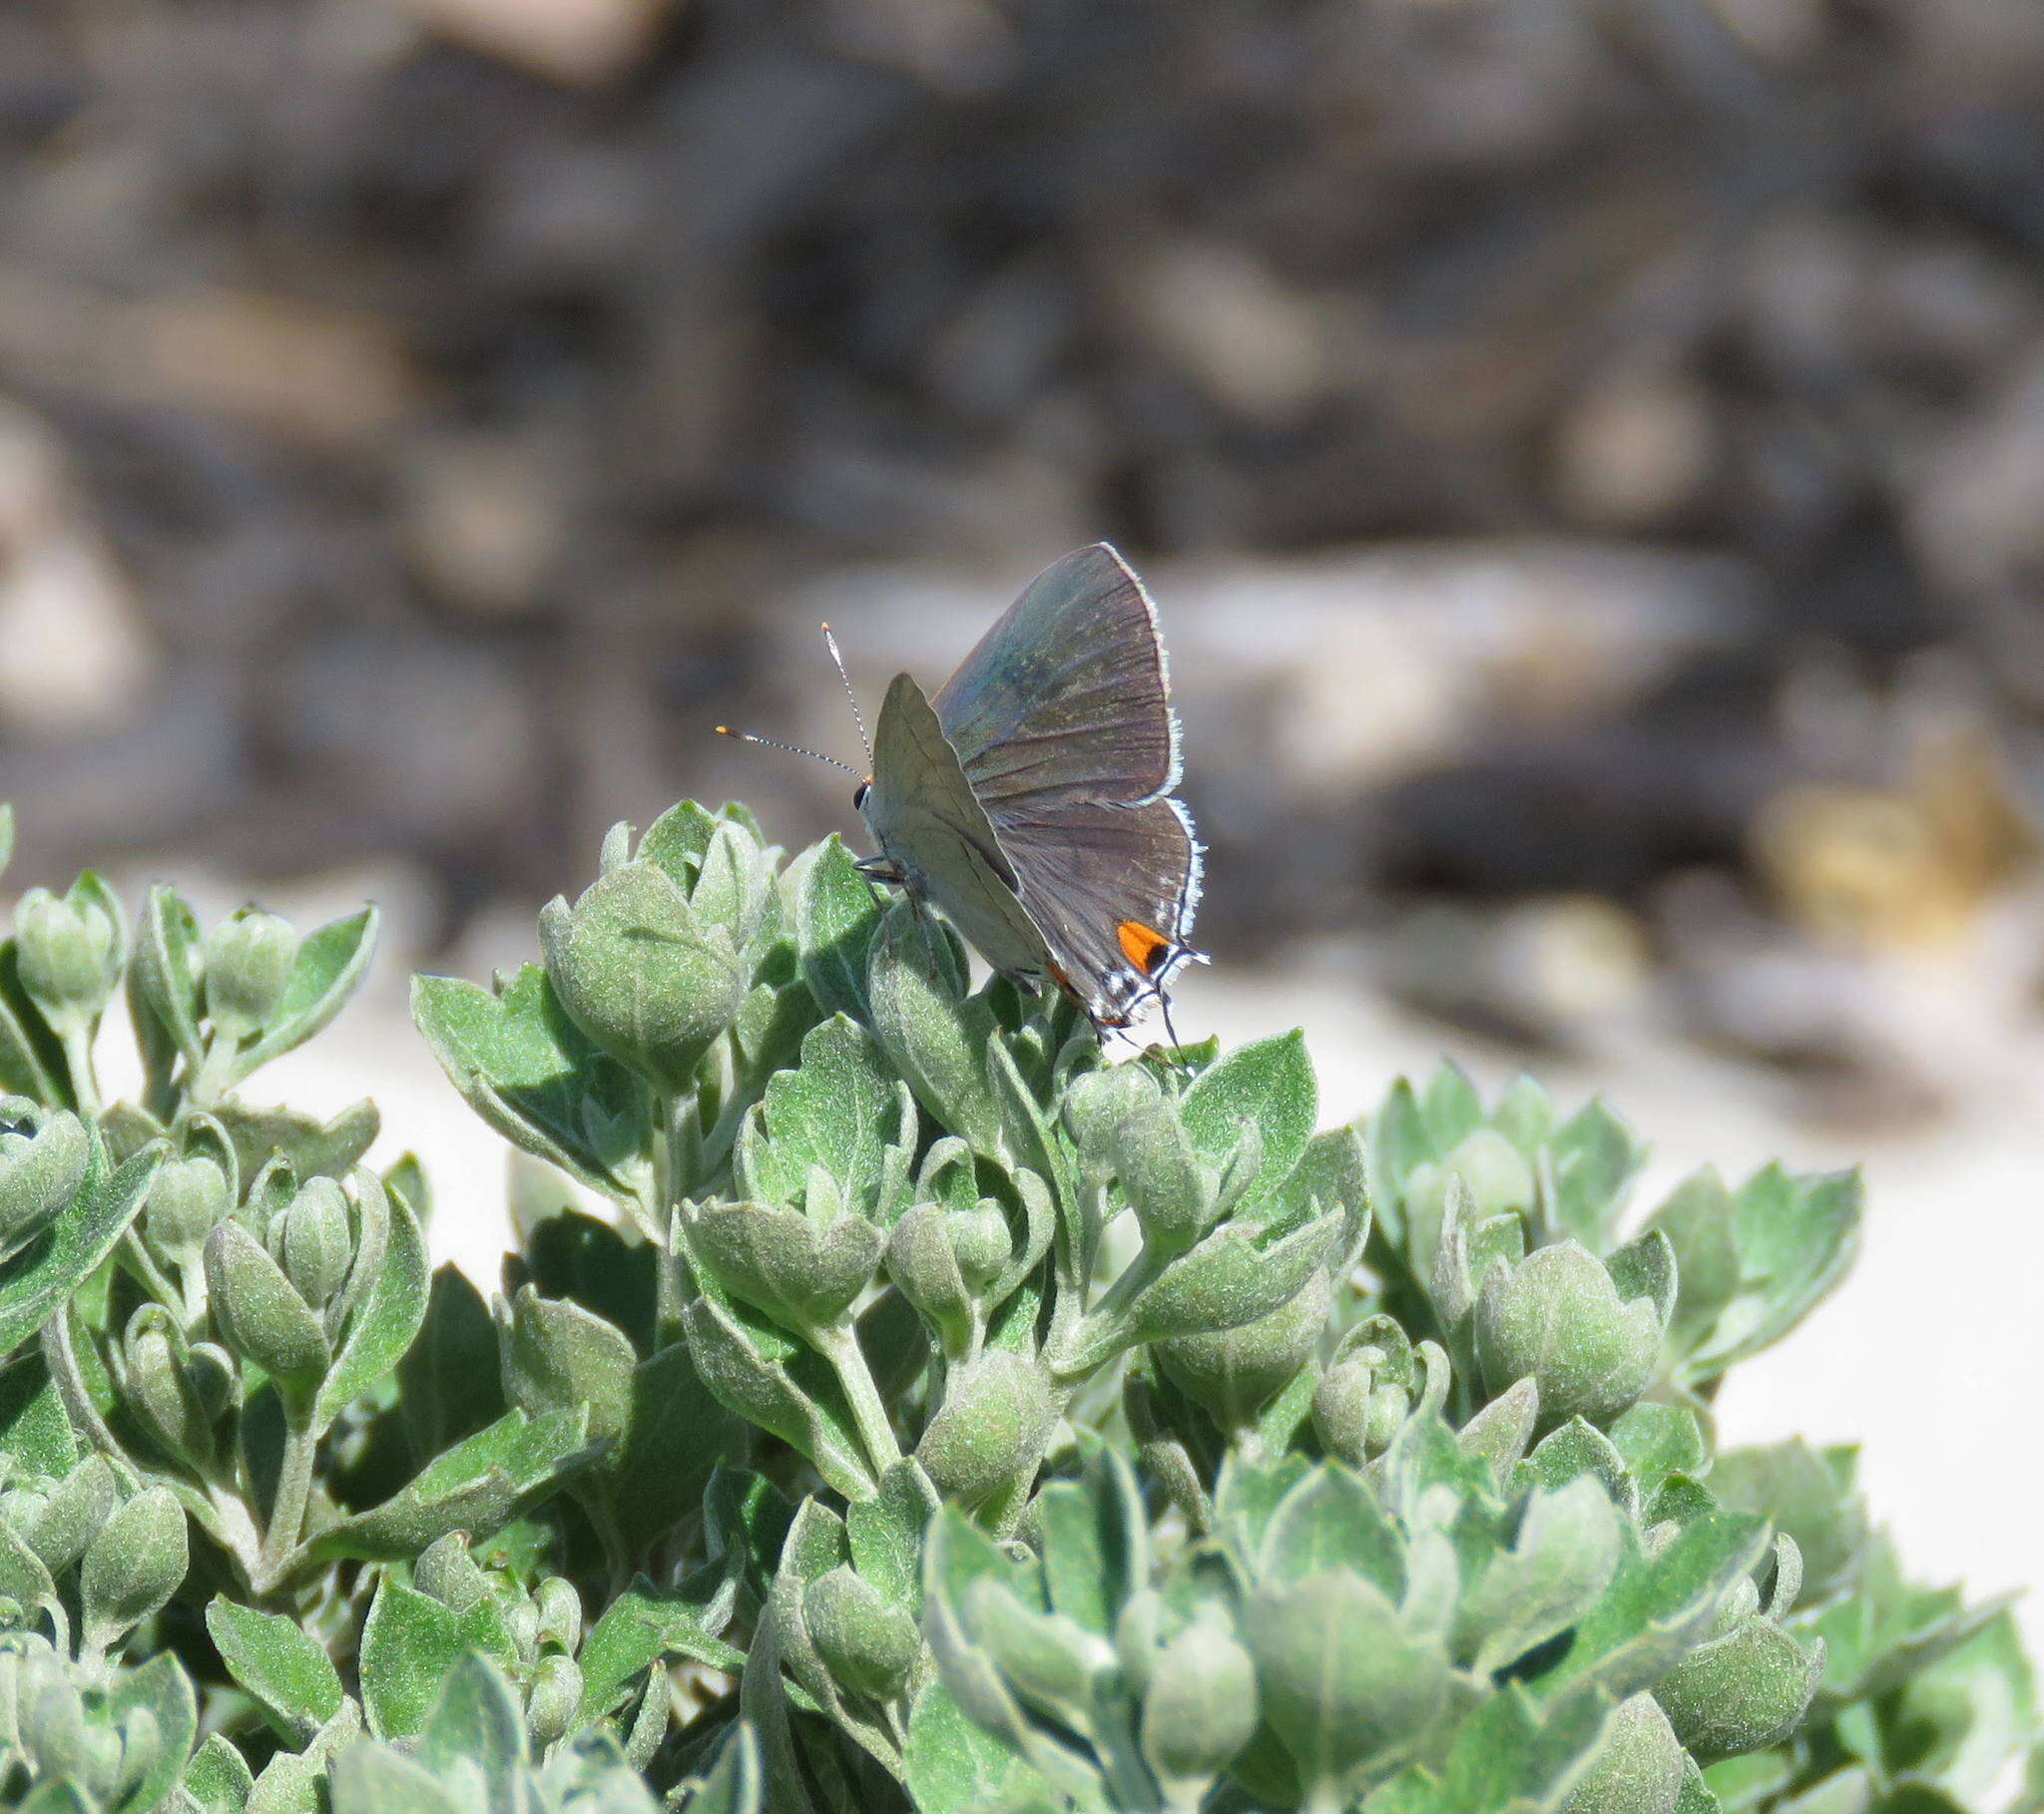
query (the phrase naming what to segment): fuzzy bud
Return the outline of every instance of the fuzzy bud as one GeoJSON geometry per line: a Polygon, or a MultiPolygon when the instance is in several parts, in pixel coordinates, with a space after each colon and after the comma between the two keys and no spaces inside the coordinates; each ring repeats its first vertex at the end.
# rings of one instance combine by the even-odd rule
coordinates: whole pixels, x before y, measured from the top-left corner
{"type": "Polygon", "coordinates": [[[206,1010],[216,1029],[231,1042],[239,1043],[261,1031],[275,1014],[299,954],[299,936],[286,920],[258,908],[245,906],[214,927],[207,940],[205,956],[206,1010]]]}
{"type": "Polygon", "coordinates": [[[101,1014],[119,982],[123,963],[121,928],[96,896],[76,889],[66,898],[39,888],[24,894],[16,910],[17,969],[22,987],[54,1026],[88,1026],[101,1014]]]}
{"type": "Polygon", "coordinates": [[[82,1121],[66,1111],[46,1109],[23,1098],[0,1098],[0,1261],[15,1255],[44,1231],[75,1195],[90,1162],[91,1140],[82,1121]]]}

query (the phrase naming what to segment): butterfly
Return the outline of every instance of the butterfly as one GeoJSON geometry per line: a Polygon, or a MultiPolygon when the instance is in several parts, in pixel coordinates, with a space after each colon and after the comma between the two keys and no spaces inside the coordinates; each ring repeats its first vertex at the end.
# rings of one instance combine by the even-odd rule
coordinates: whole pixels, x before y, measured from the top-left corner
{"type": "Polygon", "coordinates": [[[1068,554],[1036,578],[931,696],[907,673],[896,675],[885,695],[870,752],[871,771],[853,801],[881,853],[860,866],[871,879],[901,886],[919,911],[934,905],[994,970],[1032,993],[1052,984],[1073,1001],[1097,1030],[1123,1029],[1162,1004],[1180,967],[1207,958],[1189,943],[1201,889],[1202,854],[1188,809],[1174,794],[1181,775],[1181,741],[1154,605],[1132,568],[1104,541],[1068,554]]]}

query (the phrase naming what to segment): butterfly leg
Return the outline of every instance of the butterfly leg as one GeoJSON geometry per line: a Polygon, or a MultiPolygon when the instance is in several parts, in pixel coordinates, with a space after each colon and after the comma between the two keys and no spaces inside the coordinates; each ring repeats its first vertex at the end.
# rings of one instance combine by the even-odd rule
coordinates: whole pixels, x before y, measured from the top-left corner
{"type": "Polygon", "coordinates": [[[905,878],[896,865],[884,857],[857,860],[855,866],[868,887],[868,891],[876,908],[884,904],[877,885],[905,886],[905,878]]]}

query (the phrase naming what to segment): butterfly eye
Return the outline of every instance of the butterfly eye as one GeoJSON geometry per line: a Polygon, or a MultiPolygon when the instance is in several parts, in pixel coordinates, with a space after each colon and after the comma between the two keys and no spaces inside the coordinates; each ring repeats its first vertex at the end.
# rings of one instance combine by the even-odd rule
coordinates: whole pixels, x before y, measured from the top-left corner
{"type": "Polygon", "coordinates": [[[862,780],[855,789],[853,797],[853,803],[855,810],[862,809],[871,785],[870,780],[862,780]]]}

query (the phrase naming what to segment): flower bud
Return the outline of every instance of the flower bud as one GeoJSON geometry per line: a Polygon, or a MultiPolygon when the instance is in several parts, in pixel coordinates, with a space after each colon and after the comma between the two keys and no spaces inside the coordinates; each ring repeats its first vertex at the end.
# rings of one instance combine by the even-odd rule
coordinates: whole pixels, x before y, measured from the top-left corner
{"type": "Polygon", "coordinates": [[[1756,1615],[1694,1650],[1661,1679],[1652,1692],[1681,1742],[1702,1764],[1757,1751],[1777,1743],[1793,1729],[1810,1703],[1821,1675],[1824,1647],[1820,1638],[1806,1651],[1772,1617],[1756,1615]]]}
{"type": "Polygon", "coordinates": [[[699,1212],[692,1234],[692,1255],[714,1273],[727,1291],[800,1331],[836,1323],[871,1280],[880,1258],[884,1239],[879,1229],[857,1216],[841,1215],[821,1227],[799,1211],[749,1203],[711,1204],[699,1212]]]}
{"type": "Polygon", "coordinates": [[[1219,1214],[1217,1185],[1199,1161],[1174,1108],[1162,1102],[1127,1115],[1105,1130],[1101,1145],[1135,1214],[1149,1248],[1162,1257],[1186,1252],[1212,1227],[1219,1214]]]}
{"type": "Polygon", "coordinates": [[[839,1566],[807,1585],[802,1597],[802,1619],[818,1654],[838,1683],[872,1699],[888,1701],[900,1694],[923,1647],[916,1623],[906,1608],[887,1602],[872,1586],[846,1567],[839,1566]]]}
{"type": "Polygon", "coordinates": [[[1328,1369],[1315,1390],[1310,1416],[1325,1451],[1357,1469],[1384,1451],[1410,1411],[1411,1399],[1407,1386],[1388,1372],[1384,1350],[1365,1344],[1351,1348],[1328,1369]]]}
{"type": "Polygon", "coordinates": [[[949,1212],[933,1202],[909,1206],[894,1227],[885,1250],[886,1269],[897,1290],[938,1332],[948,1353],[960,1354],[968,1347],[973,1321],[973,1296],[967,1289],[948,1230],[949,1212]]]}
{"type": "Polygon", "coordinates": [[[122,1393],[131,1410],[169,1457],[193,1467],[205,1467],[214,1456],[211,1421],[190,1378],[181,1353],[183,1343],[170,1312],[160,1305],[147,1303],[132,1315],[123,1339],[122,1393]]]}
{"type": "Polygon", "coordinates": [[[149,1240],[165,1257],[183,1266],[192,1262],[214,1225],[230,1211],[227,1177],[219,1164],[208,1156],[168,1159],[158,1170],[143,1208],[143,1228],[149,1240]]]}
{"type": "Polygon", "coordinates": [[[538,1616],[537,1639],[572,1654],[580,1647],[583,1621],[583,1609],[579,1594],[571,1583],[559,1576],[549,1576],[540,1583],[533,1596],[538,1616]]]}
{"type": "Polygon", "coordinates": [[[76,889],[65,898],[38,887],[23,895],[16,912],[17,971],[24,990],[53,1025],[89,1025],[102,1012],[119,982],[123,963],[121,929],[96,895],[76,889]]]}
{"type": "Polygon", "coordinates": [[[315,1309],[323,1307],[346,1281],[355,1253],[348,1206],[339,1182],[329,1176],[311,1176],[271,1225],[269,1236],[271,1253],[308,1305],[315,1309]]]}
{"type": "Polygon", "coordinates": [[[1010,1229],[998,1201],[982,1197],[973,1208],[947,1212],[944,1231],[966,1291],[975,1298],[982,1296],[1006,1268],[1013,1254],[1010,1229]]]}
{"type": "Polygon", "coordinates": [[[0,1261],[15,1255],[46,1229],[75,1195],[90,1162],[91,1139],[81,1120],[68,1112],[43,1108],[25,1098],[0,1098],[0,1261]]]}
{"type": "Polygon", "coordinates": [[[1256,1731],[1260,1717],[1257,1676],[1252,1658],[1219,1617],[1195,1621],[1169,1642],[1152,1662],[1141,1722],[1141,1741],[1145,1758],[1168,1789],[1175,1789],[1186,1803],[1231,1764],[1256,1731]]]}
{"type": "Polygon", "coordinates": [[[1655,1303],[1645,1296],[1623,1304],[1611,1273],[1586,1247],[1569,1240],[1533,1251],[1515,1267],[1493,1266],[1484,1275],[1476,1316],[1477,1353],[1486,1385],[1494,1395],[1521,1378],[1533,1378],[1538,1385],[1541,1423],[1551,1429],[1577,1416],[1602,1427],[1634,1404],[1652,1376],[1662,1346],[1662,1323],[1655,1303]]]}
{"type": "Polygon", "coordinates": [[[238,1044],[262,1030],[274,1016],[298,957],[299,937],[289,923],[278,916],[256,907],[243,907],[214,927],[206,942],[204,979],[207,1014],[218,1031],[230,1041],[238,1044]]]}
{"type": "Polygon", "coordinates": [[[998,1349],[983,1355],[970,1371],[955,1376],[945,1402],[927,1426],[915,1452],[941,1495],[968,1507],[977,1505],[1004,1487],[1032,1476],[1055,1430],[1059,1415],[1045,1380],[1036,1367],[1015,1354],[998,1349]]]}
{"type": "Polygon", "coordinates": [[[81,1596],[88,1639],[104,1646],[161,1608],[184,1582],[189,1562],[186,1515],[173,1494],[162,1488],[149,1488],[117,1509],[88,1547],[81,1567],[81,1596]]]}
{"type": "Polygon", "coordinates": [[[535,1671],[526,1709],[528,1735],[535,1750],[542,1750],[560,1740],[571,1727],[583,1696],[583,1673],[572,1657],[556,1652],[542,1657],[535,1671]]]}
{"type": "Polygon", "coordinates": [[[324,1375],[332,1356],[321,1325],[291,1281],[241,1223],[230,1218],[216,1225],[204,1248],[212,1316],[230,1350],[260,1367],[288,1391],[309,1392],[324,1375]]]}
{"type": "Polygon", "coordinates": [[[1166,1374],[1226,1430],[1244,1429],[1273,1397],[1292,1379],[1314,1352],[1331,1306],[1331,1289],[1325,1272],[1317,1272],[1289,1302],[1258,1320],[1216,1332],[1179,1337],[1158,1343],[1154,1351],[1166,1374]]]}
{"type": "Polygon", "coordinates": [[[546,972],[567,1014],[595,1044],[627,1068],[666,1090],[689,1088],[704,1054],[734,1020],[746,996],[746,979],[727,928],[702,924],[679,887],[654,864],[635,860],[601,876],[572,907],[558,897],[542,911],[540,926],[546,972]]]}
{"type": "Polygon", "coordinates": [[[55,1483],[31,1518],[15,1522],[33,1552],[53,1577],[62,1573],[83,1555],[119,1503],[119,1489],[111,1465],[96,1453],[75,1466],[67,1476],[55,1483]]]}

